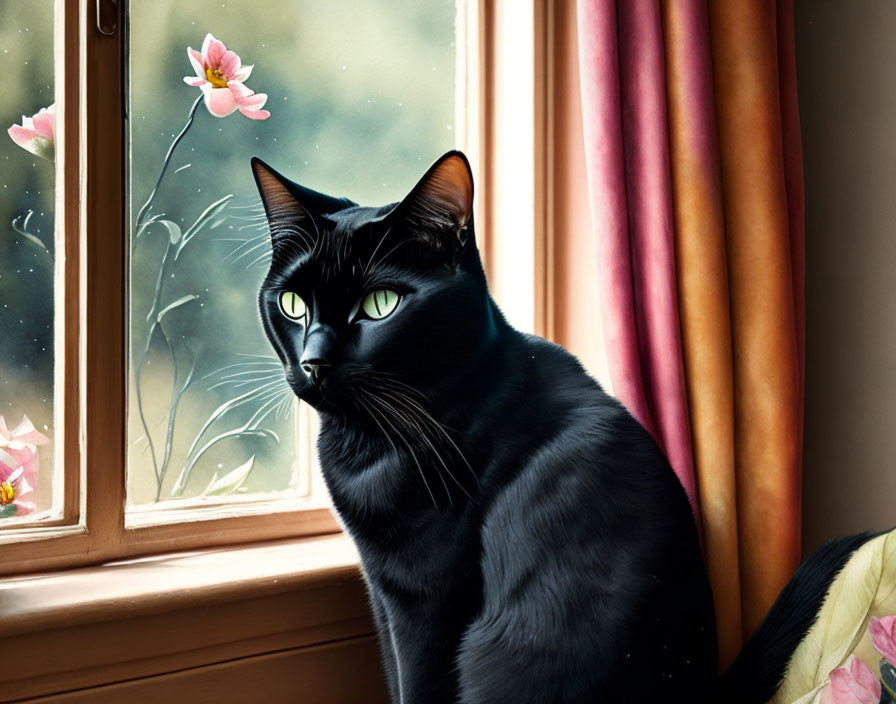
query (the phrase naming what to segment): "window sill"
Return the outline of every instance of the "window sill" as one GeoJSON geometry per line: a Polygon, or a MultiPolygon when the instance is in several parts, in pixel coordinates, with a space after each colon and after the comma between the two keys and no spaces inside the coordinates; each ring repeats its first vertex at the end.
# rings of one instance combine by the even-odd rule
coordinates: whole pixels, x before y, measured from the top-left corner
{"type": "MultiPolygon", "coordinates": [[[[238,661],[266,664],[286,653],[293,660],[306,651],[320,659],[321,646],[344,643],[344,652],[365,661],[361,668],[352,663],[353,678],[359,669],[364,673],[358,683],[368,691],[378,686],[379,664],[369,609],[356,552],[349,538],[342,534],[233,548],[165,555],[52,573],[0,580],[0,636],[15,655],[0,676],[0,702],[22,701],[34,697],[91,689],[87,701],[107,701],[102,694],[111,687],[131,687],[135,681],[166,683],[173,674],[194,673],[208,679],[210,669],[238,661]]],[[[310,683],[326,702],[343,683],[326,680],[331,668],[316,666],[309,671],[321,681],[310,683]]],[[[113,693],[108,701],[137,701],[139,693],[130,689],[113,693]]],[[[298,681],[282,682],[294,698],[298,681]]],[[[152,693],[164,691],[152,684],[152,693]]],[[[231,701],[223,695],[214,701],[231,701]]],[[[75,697],[58,701],[82,701],[75,697]]]]}

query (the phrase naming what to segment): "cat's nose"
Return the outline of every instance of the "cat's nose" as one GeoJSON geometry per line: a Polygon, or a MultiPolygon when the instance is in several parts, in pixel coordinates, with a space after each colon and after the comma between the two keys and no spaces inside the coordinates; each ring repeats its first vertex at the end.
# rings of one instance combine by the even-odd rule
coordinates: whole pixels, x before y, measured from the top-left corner
{"type": "Polygon", "coordinates": [[[332,367],[333,354],[336,343],[336,333],[330,326],[316,322],[310,327],[305,343],[303,353],[299,361],[302,368],[314,384],[319,385],[332,367]]]}
{"type": "Polygon", "coordinates": [[[330,363],[326,360],[318,358],[304,360],[300,363],[302,368],[314,384],[319,385],[330,369],[330,363]]]}

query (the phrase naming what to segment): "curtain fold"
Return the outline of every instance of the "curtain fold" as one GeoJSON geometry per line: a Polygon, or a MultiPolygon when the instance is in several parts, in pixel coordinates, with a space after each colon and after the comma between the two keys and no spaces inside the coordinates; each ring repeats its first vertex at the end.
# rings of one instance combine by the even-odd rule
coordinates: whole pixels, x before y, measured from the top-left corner
{"type": "Polygon", "coordinates": [[[603,225],[595,230],[601,251],[602,299],[612,313],[604,320],[609,362],[617,395],[663,448],[683,485],[696,512],[698,508],[684,382],[674,264],[674,248],[666,110],[663,39],[658,2],[627,2],[617,5],[613,0],[580,3],[580,28],[587,25],[589,36],[580,44],[584,121],[584,128],[595,148],[586,150],[590,198],[594,219],[603,225]],[[626,76],[636,76],[638,80],[624,80],[626,76]]]}
{"type": "Polygon", "coordinates": [[[728,664],[759,623],[798,563],[800,551],[800,483],[803,413],[804,322],[803,191],[793,40],[793,2],[743,0],[709,3],[699,0],[579,0],[579,43],[586,159],[613,391],[661,444],[688,494],[703,532],[706,560],[715,599],[722,667],[728,664]]]}
{"type": "Polygon", "coordinates": [[[742,645],[742,630],[734,437],[734,387],[726,241],[707,16],[705,3],[700,0],[669,0],[661,4],[667,57],[667,77],[676,239],[676,261],[689,410],[694,441],[694,457],[703,519],[706,562],[714,594],[721,663],[730,664],[742,645]]]}

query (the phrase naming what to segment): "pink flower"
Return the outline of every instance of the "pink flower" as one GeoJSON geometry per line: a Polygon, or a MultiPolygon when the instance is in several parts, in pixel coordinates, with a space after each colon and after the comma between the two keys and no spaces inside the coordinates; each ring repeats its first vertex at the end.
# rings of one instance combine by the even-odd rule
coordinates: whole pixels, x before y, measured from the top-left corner
{"type": "Polygon", "coordinates": [[[253,66],[242,66],[240,58],[236,53],[227,49],[223,42],[214,38],[210,32],[205,38],[200,52],[188,47],[188,57],[197,75],[184,77],[184,81],[189,85],[201,88],[206,106],[211,114],[220,117],[224,117],[237,110],[250,119],[266,119],[270,117],[270,112],[262,109],[268,97],[266,94],[257,94],[243,84],[250,76],[253,66]]]}
{"type": "Polygon", "coordinates": [[[8,133],[16,144],[39,157],[53,161],[55,156],[55,130],[56,124],[55,103],[47,108],[43,108],[36,114],[31,117],[22,116],[22,125],[13,125],[8,128],[8,133]]]}
{"type": "Polygon", "coordinates": [[[37,481],[39,466],[39,458],[37,446],[47,444],[50,440],[34,428],[30,420],[25,416],[12,432],[7,427],[4,417],[0,414],[0,516],[15,515],[22,515],[33,512],[35,508],[34,503],[21,501],[21,497],[30,493],[37,481]],[[14,510],[9,510],[7,506],[14,506],[14,510]]]}
{"type": "Polygon", "coordinates": [[[892,665],[896,664],[896,615],[891,615],[880,619],[872,618],[869,626],[869,630],[872,636],[872,642],[875,649],[892,665]]]}
{"type": "Polygon", "coordinates": [[[843,666],[834,670],[830,674],[830,683],[822,691],[821,704],[878,704],[881,697],[881,684],[864,661],[851,655],[843,666]]]}

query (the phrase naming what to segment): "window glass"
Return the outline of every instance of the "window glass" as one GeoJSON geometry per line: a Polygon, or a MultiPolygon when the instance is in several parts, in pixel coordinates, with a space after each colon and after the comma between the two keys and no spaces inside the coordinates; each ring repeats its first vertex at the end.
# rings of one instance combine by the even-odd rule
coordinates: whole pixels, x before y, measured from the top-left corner
{"type": "Polygon", "coordinates": [[[284,492],[294,495],[307,491],[310,479],[298,458],[297,406],[259,323],[255,297],[269,261],[267,234],[248,160],[257,155],[290,178],[310,187],[369,205],[400,200],[435,157],[455,146],[455,2],[448,0],[327,0],[266,0],[254,3],[158,0],[131,4],[129,21],[130,249],[130,371],[128,437],[128,504],[144,506],[173,499],[232,500],[284,492]]]}
{"type": "Polygon", "coordinates": [[[55,421],[54,368],[57,356],[55,352],[55,210],[55,129],[53,0],[35,0],[31,2],[0,2],[0,70],[4,78],[4,89],[0,95],[0,120],[7,133],[0,141],[0,341],[0,528],[58,515],[61,510],[61,475],[55,469],[53,440],[60,430],[55,421]]]}

